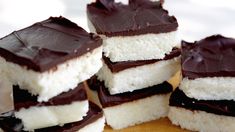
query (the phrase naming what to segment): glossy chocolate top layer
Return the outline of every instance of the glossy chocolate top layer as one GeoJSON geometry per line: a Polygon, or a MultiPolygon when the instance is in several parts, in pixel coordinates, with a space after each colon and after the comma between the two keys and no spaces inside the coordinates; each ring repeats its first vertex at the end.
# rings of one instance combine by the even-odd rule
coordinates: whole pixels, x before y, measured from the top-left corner
{"type": "Polygon", "coordinates": [[[170,106],[173,106],[180,107],[192,110],[192,111],[197,110],[205,111],[209,113],[213,113],[218,115],[235,116],[235,102],[231,100],[218,100],[220,101],[214,100],[199,100],[187,97],[183,91],[179,90],[179,88],[177,88],[172,94],[170,98],[170,106]]]}
{"type": "Polygon", "coordinates": [[[14,86],[13,89],[14,107],[16,111],[20,110],[22,108],[28,108],[32,106],[52,106],[61,105],[70,104],[75,101],[80,101],[87,100],[87,95],[85,89],[85,85],[82,83],[80,83],[76,88],[67,92],[64,92],[57,96],[50,99],[49,101],[45,102],[37,102],[37,96],[34,96],[29,93],[25,90],[21,90],[18,86],[14,86]]]}
{"type": "Polygon", "coordinates": [[[182,55],[181,53],[182,59],[182,71],[183,77],[187,77],[190,79],[192,79],[204,77],[234,77],[235,75],[235,60],[234,62],[235,54],[235,39],[229,38],[224,37],[220,35],[216,35],[197,41],[193,42],[195,43],[190,43],[183,41],[182,42],[182,55]]]}
{"type": "Polygon", "coordinates": [[[88,80],[88,86],[93,90],[97,90],[98,92],[99,99],[101,103],[102,107],[109,107],[122,104],[128,102],[148,97],[155,95],[162,94],[167,94],[171,92],[172,92],[173,88],[172,85],[167,82],[163,82],[162,84],[156,85],[151,87],[133,91],[134,92],[128,92],[114,95],[110,95],[110,94],[107,88],[105,88],[104,83],[98,80],[95,76],[88,80]]]}
{"type": "MultiPolygon", "coordinates": [[[[84,117],[82,121],[66,124],[63,126],[56,126],[47,128],[39,129],[35,130],[35,132],[71,132],[80,130],[80,129],[89,124],[94,122],[103,116],[103,114],[102,109],[98,107],[98,106],[91,102],[89,102],[89,110],[87,114],[88,115],[84,117]]],[[[14,116],[14,112],[12,111],[1,115],[0,116],[0,128],[7,132],[25,132],[23,129],[23,124],[21,120],[15,118],[14,116]]],[[[75,114],[74,116],[76,116],[75,114]]]]}
{"type": "Polygon", "coordinates": [[[96,2],[92,3],[87,6],[87,11],[88,17],[91,22],[94,26],[98,34],[102,34],[108,36],[130,36],[143,34],[150,33],[164,33],[173,31],[177,30],[178,24],[176,18],[168,15],[168,11],[164,10],[160,2],[153,2],[149,0],[129,0],[129,4],[125,5],[121,3],[115,3],[114,0],[96,0],[96,2]]]}
{"type": "Polygon", "coordinates": [[[111,71],[111,72],[116,73],[118,72],[126,69],[140,66],[154,63],[159,61],[172,59],[172,58],[180,56],[181,52],[182,51],[178,48],[173,48],[171,52],[168,54],[162,59],[145,60],[133,61],[129,61],[117,62],[113,62],[107,57],[103,56],[104,63],[106,64],[111,71]]]}
{"type": "Polygon", "coordinates": [[[31,26],[21,30],[12,33],[5,37],[0,39],[0,56],[4,58],[8,61],[18,64],[27,68],[38,72],[42,72],[53,69],[56,69],[57,65],[61,64],[68,60],[81,56],[86,53],[100,46],[101,46],[102,42],[101,38],[92,34],[87,33],[85,30],[78,26],[74,23],[63,17],[51,17],[44,21],[36,23],[31,26]]]}

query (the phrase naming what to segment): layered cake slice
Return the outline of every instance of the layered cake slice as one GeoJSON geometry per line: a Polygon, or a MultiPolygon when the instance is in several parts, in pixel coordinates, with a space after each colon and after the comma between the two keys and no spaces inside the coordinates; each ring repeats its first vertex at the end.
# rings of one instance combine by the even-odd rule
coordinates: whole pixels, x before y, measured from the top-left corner
{"type": "Polygon", "coordinates": [[[95,75],[97,75],[99,80],[105,82],[105,86],[109,89],[110,94],[115,94],[134,91],[135,90],[150,87],[155,85],[160,84],[169,79],[180,69],[179,59],[180,53],[180,49],[176,48],[173,48],[171,52],[168,54],[162,59],[148,60],[136,61],[116,62],[112,62],[109,58],[105,57],[103,57],[104,62],[103,66],[100,71],[95,75]]]}
{"type": "Polygon", "coordinates": [[[86,117],[88,110],[88,102],[87,95],[85,90],[85,86],[82,82],[75,88],[67,92],[64,92],[59,95],[52,98],[46,102],[37,102],[37,97],[32,95],[25,90],[20,89],[18,86],[14,86],[13,91],[14,105],[15,111],[14,109],[14,114],[15,118],[21,120],[25,130],[31,131],[37,129],[54,126],[59,125],[63,125],[68,123],[75,122],[82,120],[85,115],[86,117]]]}
{"type": "Polygon", "coordinates": [[[0,40],[0,68],[12,83],[19,86],[27,90],[34,95],[38,95],[38,101],[47,101],[51,98],[71,89],[76,87],[77,84],[89,78],[97,72],[102,66],[102,41],[100,37],[88,33],[74,23],[62,17],[51,17],[44,21],[36,23],[31,26],[21,30],[16,31],[1,39],[0,40]]]}
{"type": "Polygon", "coordinates": [[[235,107],[234,78],[235,65],[234,61],[235,55],[235,40],[231,38],[227,38],[220,35],[214,35],[193,43],[182,42],[182,51],[181,55],[182,57],[181,64],[182,62],[182,73],[183,79],[178,88],[173,92],[170,98],[170,108],[168,116],[172,123],[193,131],[208,132],[229,132],[235,130],[234,122],[235,124],[235,107]]]}
{"type": "MultiPolygon", "coordinates": [[[[66,124],[62,126],[56,126],[45,128],[33,130],[36,132],[76,132],[74,131],[81,132],[102,132],[104,128],[105,122],[105,121],[102,109],[93,103],[91,102],[89,102],[89,111],[88,111],[86,116],[80,121],[66,124]]],[[[1,115],[0,116],[0,126],[4,131],[9,132],[25,132],[23,123],[22,122],[22,121],[16,118],[15,117],[14,112],[10,111],[12,112],[5,113],[1,115]]],[[[78,116],[76,115],[74,114],[74,116],[78,116]]]]}
{"type": "Polygon", "coordinates": [[[177,88],[172,94],[170,98],[170,108],[168,117],[172,122],[172,123],[176,125],[180,125],[183,128],[188,129],[193,131],[208,132],[231,132],[235,130],[235,102],[232,100],[200,100],[188,97],[183,91],[177,88]]]}
{"type": "Polygon", "coordinates": [[[96,92],[99,99],[101,105],[103,109],[107,124],[111,126],[114,129],[121,129],[130,126],[157,119],[167,116],[167,115],[169,108],[169,96],[173,89],[171,84],[164,82],[161,84],[157,85],[147,88],[130,92],[123,93],[121,94],[111,95],[108,90],[105,86],[103,82],[99,81],[96,77],[92,77],[89,81],[88,79],[88,85],[92,91],[96,92]]]}
{"type": "Polygon", "coordinates": [[[182,42],[182,73],[183,79],[179,87],[188,97],[194,98],[202,100],[235,100],[235,60],[234,62],[235,54],[235,39],[231,38],[227,38],[220,35],[214,35],[196,42],[192,43],[182,42]]]}
{"type": "Polygon", "coordinates": [[[90,26],[90,30],[102,36],[103,40],[103,51],[105,56],[109,58],[112,62],[129,61],[142,60],[163,59],[165,55],[170,53],[174,47],[179,44],[176,38],[176,34],[178,25],[176,18],[168,15],[168,11],[163,9],[160,2],[153,2],[149,0],[129,0],[129,4],[118,3],[113,0],[96,0],[96,2],[92,3],[87,6],[88,24],[90,26]]]}

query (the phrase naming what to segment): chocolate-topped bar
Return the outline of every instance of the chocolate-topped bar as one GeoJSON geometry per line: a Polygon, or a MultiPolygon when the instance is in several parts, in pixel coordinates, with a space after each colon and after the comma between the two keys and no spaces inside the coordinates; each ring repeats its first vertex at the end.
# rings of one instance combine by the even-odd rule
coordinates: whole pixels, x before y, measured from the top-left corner
{"type": "Polygon", "coordinates": [[[117,3],[113,0],[96,0],[96,2],[92,3],[87,6],[87,11],[88,17],[91,22],[95,28],[98,34],[102,34],[108,36],[130,36],[143,34],[150,33],[164,33],[173,31],[177,30],[178,24],[176,18],[168,15],[168,11],[164,10],[160,2],[153,2],[149,0],[129,0],[129,4],[125,5],[121,3],[117,3]]]}
{"type": "Polygon", "coordinates": [[[172,106],[184,108],[194,111],[194,110],[198,110],[205,111],[209,113],[213,113],[218,115],[222,115],[231,116],[235,117],[235,102],[232,100],[199,100],[192,98],[187,97],[184,92],[177,88],[172,94],[170,98],[170,106],[172,106]]]}
{"type": "Polygon", "coordinates": [[[180,56],[181,52],[182,51],[178,48],[176,47],[172,49],[172,50],[168,55],[167,53],[163,59],[144,60],[132,61],[117,62],[113,62],[107,57],[103,56],[104,63],[106,64],[111,71],[111,72],[115,73],[126,69],[136,67],[145,65],[154,63],[160,61],[165,60],[169,60],[175,57],[176,57],[180,56]]]}
{"type": "MultiPolygon", "coordinates": [[[[66,124],[63,126],[57,126],[45,128],[35,130],[35,132],[62,132],[73,131],[77,131],[81,129],[86,126],[95,122],[99,119],[103,117],[103,113],[101,108],[98,107],[98,106],[91,102],[89,102],[89,110],[87,114],[88,115],[84,117],[82,121],[66,124]]],[[[1,127],[4,131],[11,132],[24,132],[23,128],[24,128],[22,121],[14,117],[14,113],[12,110],[11,112],[5,113],[1,115],[0,116],[0,129],[1,127]]]]}
{"type": "Polygon", "coordinates": [[[80,83],[76,88],[67,92],[64,92],[57,96],[52,98],[46,102],[38,102],[37,100],[37,96],[32,95],[25,90],[20,89],[19,86],[15,86],[13,87],[13,91],[14,107],[16,111],[20,110],[22,108],[26,109],[31,107],[34,106],[40,107],[43,106],[56,106],[70,104],[73,102],[78,101],[82,101],[87,100],[87,95],[85,89],[85,85],[82,83],[80,83]]]}
{"type": "Polygon", "coordinates": [[[196,41],[192,43],[182,41],[182,62],[181,60],[182,66],[182,73],[183,77],[186,77],[190,79],[194,79],[204,77],[234,77],[235,75],[235,60],[234,62],[235,54],[235,39],[231,38],[227,38],[220,35],[215,35],[208,37],[199,41],[196,41]]]}
{"type": "Polygon", "coordinates": [[[37,100],[37,96],[32,95],[25,90],[20,89],[18,85],[13,87],[14,108],[14,115],[16,118],[21,120],[24,126],[24,130],[31,131],[42,128],[55,126],[57,125],[61,125],[74,122],[80,121],[84,118],[83,117],[87,115],[88,109],[88,100],[85,88],[85,84],[84,83],[80,83],[77,87],[72,90],[67,91],[60,94],[50,99],[46,102],[38,102],[37,100]]]}
{"type": "Polygon", "coordinates": [[[14,82],[14,85],[18,85],[26,90],[30,93],[38,96],[38,102],[45,102],[61,93],[74,88],[80,83],[94,75],[102,66],[102,39],[98,36],[87,32],[76,24],[61,16],[59,17],[51,17],[48,19],[34,24],[26,28],[14,32],[0,39],[0,68],[9,79],[10,82],[14,82]],[[60,82],[59,84],[55,82],[60,82]]]}
{"type": "Polygon", "coordinates": [[[83,29],[76,24],[67,19],[63,17],[51,17],[44,21],[36,23],[31,26],[24,29],[18,31],[14,31],[14,32],[5,37],[0,39],[0,56],[9,61],[39,72],[43,72],[50,69],[56,68],[57,65],[63,63],[68,60],[81,56],[86,53],[100,46],[101,46],[102,40],[97,36],[88,33],[83,29]]]}
{"type": "Polygon", "coordinates": [[[113,95],[110,94],[108,90],[104,85],[104,82],[99,81],[96,76],[93,76],[92,78],[87,81],[89,88],[98,92],[99,99],[101,104],[104,108],[118,105],[136,100],[141,99],[155,95],[167,94],[171,92],[172,92],[173,88],[172,85],[167,82],[163,82],[162,84],[156,85],[148,88],[132,91],[134,92],[129,92],[113,95]]]}

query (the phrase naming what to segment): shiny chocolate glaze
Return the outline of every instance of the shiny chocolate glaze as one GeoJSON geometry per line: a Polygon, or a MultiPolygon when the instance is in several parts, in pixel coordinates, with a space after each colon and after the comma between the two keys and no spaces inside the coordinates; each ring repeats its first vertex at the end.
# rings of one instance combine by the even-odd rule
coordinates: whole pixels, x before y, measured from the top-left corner
{"type": "Polygon", "coordinates": [[[187,97],[184,92],[177,88],[172,94],[170,98],[170,106],[180,107],[183,108],[188,109],[193,111],[195,110],[199,110],[204,111],[209,113],[213,113],[219,115],[231,116],[235,116],[235,102],[231,100],[199,100],[192,98],[187,97]]]}
{"type": "MultiPolygon", "coordinates": [[[[91,102],[89,102],[89,110],[86,116],[81,121],[72,123],[66,124],[63,126],[56,126],[45,128],[35,130],[35,132],[70,132],[77,131],[89,124],[90,124],[94,122],[103,116],[103,112],[101,108],[100,108],[95,104],[91,102]]],[[[7,132],[25,132],[23,129],[23,124],[21,120],[15,118],[14,115],[14,111],[11,111],[0,115],[0,128],[7,132]]],[[[75,114],[74,116],[76,116],[75,114]]]]}
{"type": "Polygon", "coordinates": [[[167,55],[162,59],[145,60],[133,61],[129,61],[117,62],[113,62],[107,57],[103,56],[104,63],[106,64],[111,71],[111,72],[116,73],[118,72],[126,69],[140,66],[154,63],[159,61],[172,59],[172,58],[180,56],[181,52],[179,48],[173,48],[171,52],[169,54],[165,54],[167,55]]]}
{"type": "Polygon", "coordinates": [[[98,34],[102,34],[108,36],[131,36],[150,33],[164,33],[173,31],[177,30],[178,24],[176,18],[173,16],[169,16],[167,11],[162,8],[161,2],[153,2],[149,0],[129,0],[129,4],[125,5],[121,3],[115,3],[114,0],[96,0],[96,2],[87,5],[87,12],[88,18],[94,26],[98,34]]]}
{"type": "Polygon", "coordinates": [[[132,92],[127,92],[119,94],[111,95],[110,94],[108,90],[104,85],[104,83],[98,80],[96,76],[93,76],[92,78],[87,81],[89,87],[93,90],[97,90],[100,102],[101,102],[102,107],[109,107],[122,104],[128,102],[148,97],[155,95],[166,94],[170,93],[173,89],[172,85],[167,82],[164,82],[161,84],[146,88],[138,90],[136,90],[132,92]]]}
{"type": "Polygon", "coordinates": [[[85,85],[82,83],[80,83],[76,88],[67,92],[64,92],[52,98],[46,102],[37,102],[37,96],[31,95],[28,91],[24,90],[21,90],[18,86],[14,86],[13,89],[14,107],[16,111],[21,110],[19,109],[24,108],[26,109],[32,106],[38,106],[36,107],[43,106],[53,106],[70,104],[75,101],[80,101],[87,100],[87,95],[85,89],[85,85]]]}
{"type": "Polygon", "coordinates": [[[92,34],[87,33],[86,31],[69,20],[63,17],[51,17],[44,21],[36,23],[31,26],[21,30],[12,33],[5,37],[0,39],[0,56],[6,59],[7,61],[12,62],[38,72],[42,72],[56,69],[58,64],[64,63],[69,60],[75,58],[79,57],[83,55],[88,52],[89,52],[98,47],[101,46],[102,42],[101,38],[92,34]]]}
{"type": "Polygon", "coordinates": [[[214,35],[193,43],[182,41],[182,54],[181,52],[182,60],[181,59],[182,67],[182,73],[183,77],[188,77],[186,78],[192,79],[204,77],[234,77],[235,75],[235,39],[231,38],[227,38],[220,35],[214,35]]]}

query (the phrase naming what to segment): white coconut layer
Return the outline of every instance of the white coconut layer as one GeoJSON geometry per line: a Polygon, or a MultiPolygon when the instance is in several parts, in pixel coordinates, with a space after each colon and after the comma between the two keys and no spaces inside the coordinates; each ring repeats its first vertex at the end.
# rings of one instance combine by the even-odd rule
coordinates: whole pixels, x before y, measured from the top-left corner
{"type": "Polygon", "coordinates": [[[81,128],[78,132],[103,132],[105,124],[105,117],[104,116],[94,122],[85,126],[86,127],[81,128]]]}
{"type": "Polygon", "coordinates": [[[57,66],[56,70],[54,70],[46,71],[42,73],[29,70],[17,64],[15,64],[11,62],[7,62],[4,58],[0,57],[0,69],[3,69],[4,73],[4,75],[8,77],[9,81],[13,83],[14,84],[19,85],[21,89],[22,88],[27,90],[31,93],[35,95],[38,95],[38,100],[39,102],[43,101],[47,101],[51,98],[58,95],[63,92],[69,91],[69,90],[74,88],[78,85],[77,84],[89,78],[95,74],[102,66],[102,60],[101,62],[102,54],[102,47],[100,47],[82,56],[68,61],[64,63],[57,66]]]}
{"type": "Polygon", "coordinates": [[[103,108],[106,120],[106,123],[112,127],[114,129],[120,129],[139,124],[153,120],[163,117],[167,116],[169,107],[168,105],[169,101],[169,94],[165,95],[156,95],[149,97],[143,99],[137,100],[119,105],[103,108]]]}
{"type": "Polygon", "coordinates": [[[235,78],[231,77],[208,77],[204,78],[197,78],[192,80],[185,78],[184,77],[179,87],[188,97],[193,98],[200,100],[234,100],[235,102],[235,78]]]}
{"type": "Polygon", "coordinates": [[[24,130],[31,131],[32,131],[35,129],[37,129],[49,127],[59,125],[64,125],[64,124],[78,121],[82,120],[88,111],[88,100],[84,100],[86,101],[76,101],[72,103],[67,105],[49,106],[33,106],[27,109],[23,108],[18,111],[15,112],[15,117],[22,120],[24,126],[24,130]]]}
{"type": "Polygon", "coordinates": [[[105,82],[105,86],[109,89],[110,94],[115,94],[134,91],[135,90],[145,88],[159,84],[163,83],[164,81],[168,80],[178,71],[180,67],[179,62],[179,57],[175,57],[175,58],[168,60],[159,61],[152,64],[149,64],[132,68],[129,68],[122,71],[113,74],[106,64],[103,64],[103,66],[99,72],[97,74],[99,80],[105,82]]]}
{"type": "Polygon", "coordinates": [[[218,115],[197,110],[193,111],[182,108],[176,107],[172,107],[171,105],[169,112],[168,117],[171,121],[173,124],[178,125],[182,128],[187,129],[192,131],[209,132],[231,132],[235,130],[235,124],[234,126],[235,120],[235,118],[233,117],[228,116],[218,115]]]}

